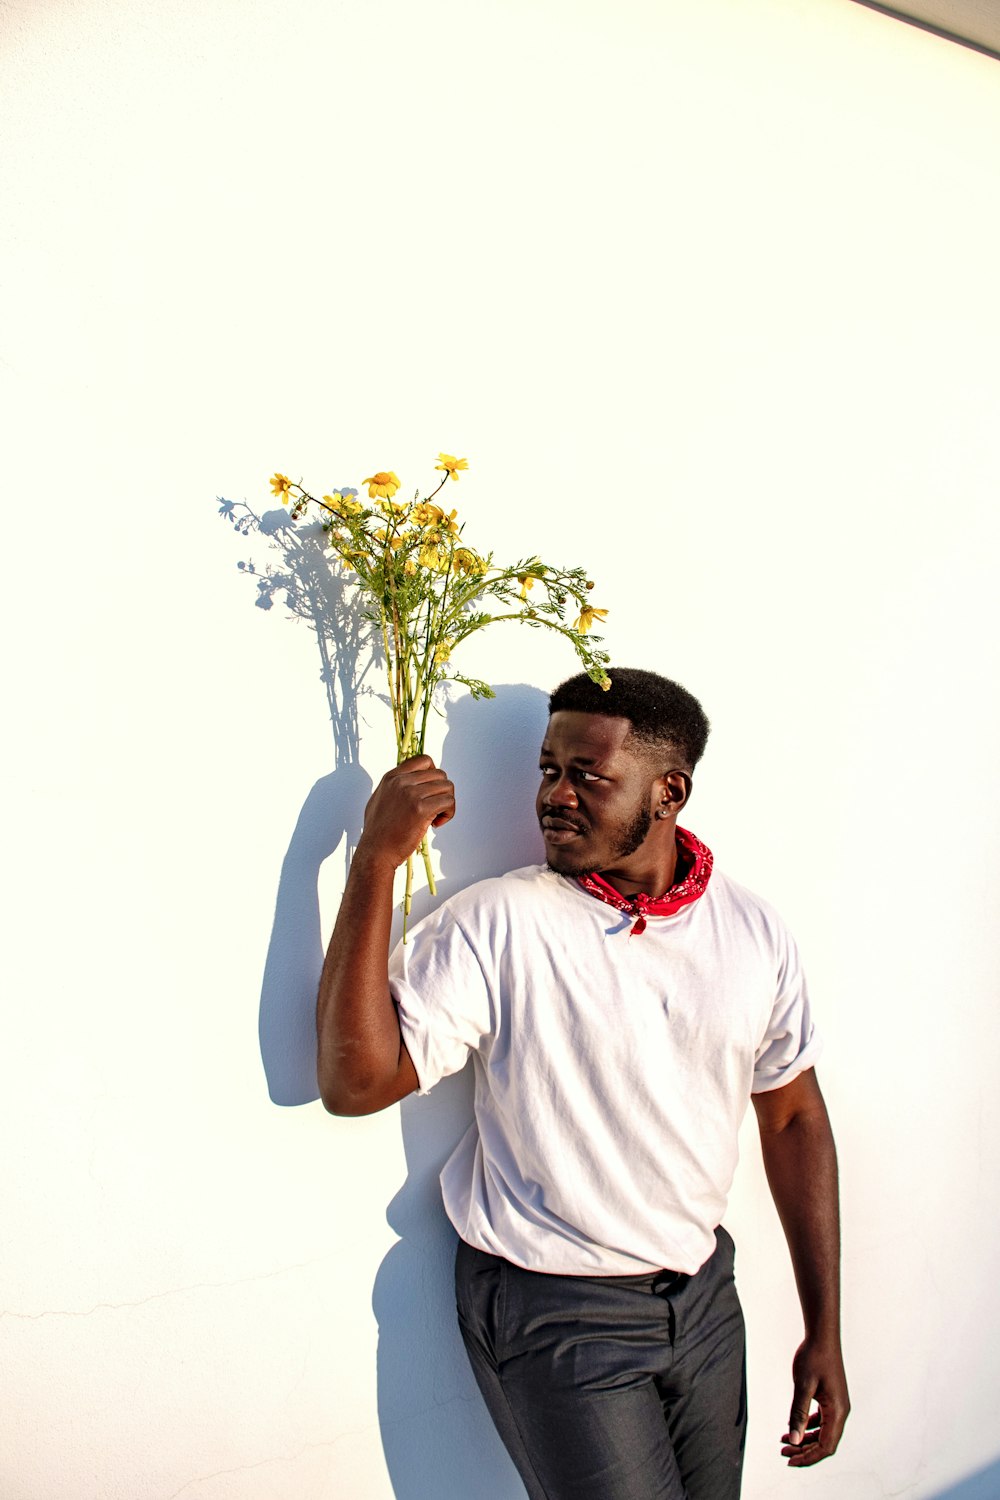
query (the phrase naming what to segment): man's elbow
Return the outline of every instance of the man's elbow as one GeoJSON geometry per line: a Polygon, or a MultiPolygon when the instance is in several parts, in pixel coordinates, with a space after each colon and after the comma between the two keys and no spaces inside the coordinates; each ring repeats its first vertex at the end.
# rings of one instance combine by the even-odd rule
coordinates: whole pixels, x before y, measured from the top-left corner
{"type": "Polygon", "coordinates": [[[354,1083],[341,1079],[325,1080],[320,1078],[320,1097],[326,1111],[332,1115],[344,1117],[355,1117],[376,1113],[390,1101],[380,1102],[376,1090],[367,1082],[354,1083]]]}
{"type": "Polygon", "coordinates": [[[321,1066],[318,1077],[320,1097],[325,1109],[332,1115],[346,1117],[357,1117],[376,1113],[386,1108],[401,1097],[398,1087],[398,1072],[390,1076],[372,1071],[353,1071],[345,1069],[324,1070],[321,1066]]]}
{"type": "Polygon", "coordinates": [[[377,1112],[382,1106],[372,1103],[366,1099],[338,1092],[324,1091],[320,1096],[325,1109],[330,1114],[340,1117],[359,1117],[377,1112]]]}
{"type": "Polygon", "coordinates": [[[419,1082],[396,1022],[392,1033],[379,1036],[343,1037],[332,1035],[320,1024],[318,1028],[317,1076],[320,1098],[328,1113],[340,1116],[359,1116],[379,1112],[418,1088],[419,1082]]]}

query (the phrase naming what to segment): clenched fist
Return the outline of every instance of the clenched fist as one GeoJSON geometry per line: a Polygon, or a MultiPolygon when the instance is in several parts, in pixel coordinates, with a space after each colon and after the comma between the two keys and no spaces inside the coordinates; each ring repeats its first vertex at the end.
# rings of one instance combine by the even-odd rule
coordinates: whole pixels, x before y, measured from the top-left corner
{"type": "Polygon", "coordinates": [[[407,760],[384,775],[366,806],[363,831],[358,851],[364,849],[369,856],[391,860],[394,867],[404,862],[417,848],[430,827],[440,827],[455,815],[454,785],[428,755],[418,755],[407,760]]]}

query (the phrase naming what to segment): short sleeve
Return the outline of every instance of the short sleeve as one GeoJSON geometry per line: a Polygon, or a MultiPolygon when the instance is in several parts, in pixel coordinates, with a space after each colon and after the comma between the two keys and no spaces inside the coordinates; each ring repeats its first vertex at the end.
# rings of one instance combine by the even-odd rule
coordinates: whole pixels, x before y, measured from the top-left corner
{"type": "Polygon", "coordinates": [[[484,971],[470,938],[446,905],[413,927],[405,944],[399,943],[391,956],[389,967],[390,991],[397,1008],[402,1036],[418,1076],[420,1093],[427,1093],[439,1080],[463,1068],[472,1050],[477,1050],[492,1033],[494,1009],[484,971]]]}
{"type": "Polygon", "coordinates": [[[776,996],[765,1032],[756,1050],[752,1093],[766,1092],[783,1086],[815,1064],[822,1051],[822,1041],[813,1022],[806,981],[797,947],[787,930],[782,928],[780,934],[776,996]]]}

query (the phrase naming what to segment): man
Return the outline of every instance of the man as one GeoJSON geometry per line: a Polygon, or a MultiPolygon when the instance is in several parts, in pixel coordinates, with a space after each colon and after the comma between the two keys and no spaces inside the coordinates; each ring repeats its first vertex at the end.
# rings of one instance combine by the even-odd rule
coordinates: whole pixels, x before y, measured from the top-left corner
{"type": "Polygon", "coordinates": [[[318,1005],[319,1077],[324,1104],[336,1114],[372,1113],[462,1067],[471,1052],[475,1065],[475,1121],[441,1173],[446,1211],[460,1235],[456,1272],[460,1326],[480,1389],[532,1500],[737,1500],[746,1423],[743,1322],[733,1280],[733,1245],[721,1222],[736,1160],[738,1128],[749,1097],[756,1107],[767,1175],[791,1252],[806,1331],[793,1363],[794,1396],[782,1453],[793,1467],[809,1466],[835,1451],[849,1408],[839,1337],[839,1240],[835,1149],[813,1066],[819,1049],[795,946],[773,909],[714,869],[710,850],[677,825],[710,727],[698,701],[676,684],[649,672],[618,668],[604,693],[582,674],[555,690],[542,749],[537,807],[548,863],[480,883],[444,903],[387,962],[394,872],[427,831],[455,815],[454,787],[426,755],[391,770],[372,796],[324,969],[318,1005]]]}

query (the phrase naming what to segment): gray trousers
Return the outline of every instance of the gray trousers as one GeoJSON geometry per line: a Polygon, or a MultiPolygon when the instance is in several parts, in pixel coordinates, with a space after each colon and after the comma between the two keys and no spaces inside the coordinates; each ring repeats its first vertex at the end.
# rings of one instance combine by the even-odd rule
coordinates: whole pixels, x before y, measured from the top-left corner
{"type": "Polygon", "coordinates": [[[459,1323],[473,1369],[491,1415],[532,1500],[739,1500],[746,1427],[745,1343],[743,1318],[733,1278],[734,1244],[720,1226],[715,1253],[694,1276],[666,1271],[640,1276],[585,1277],[550,1275],[526,1270],[460,1242],[455,1266],[459,1323]]]}

